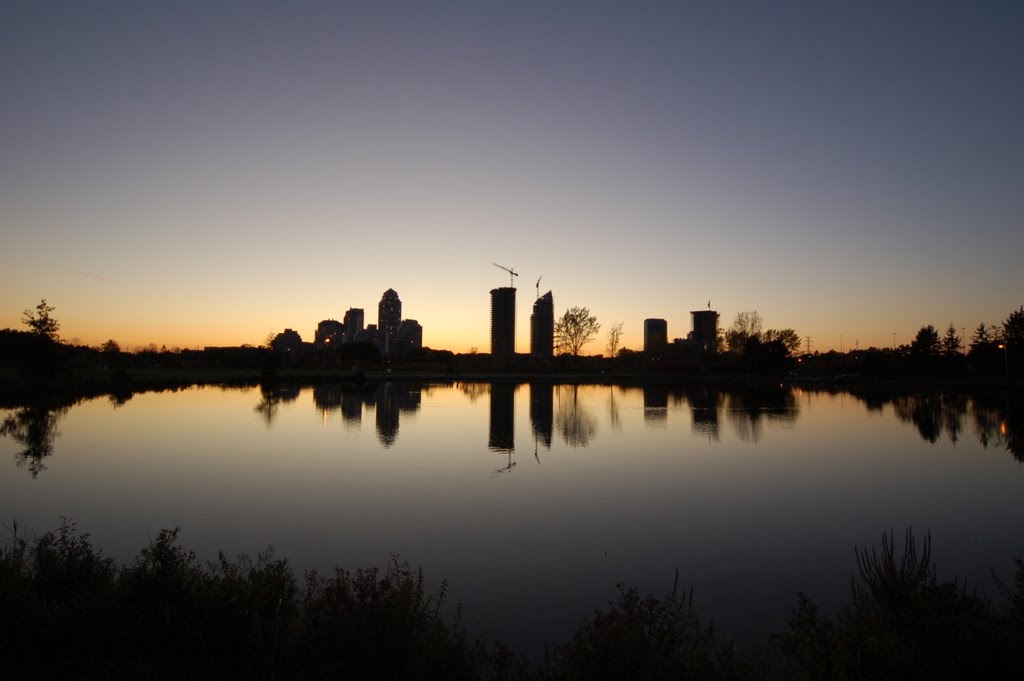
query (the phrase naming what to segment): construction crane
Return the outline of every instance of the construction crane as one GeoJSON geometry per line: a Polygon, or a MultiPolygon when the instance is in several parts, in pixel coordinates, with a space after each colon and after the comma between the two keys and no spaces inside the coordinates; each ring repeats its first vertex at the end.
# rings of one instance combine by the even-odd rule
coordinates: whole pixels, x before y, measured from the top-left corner
{"type": "Polygon", "coordinates": [[[536,287],[537,291],[536,296],[538,300],[539,298],[539,285],[542,277],[539,277],[536,283],[536,287]]]}
{"type": "Polygon", "coordinates": [[[520,276],[510,268],[502,266],[496,263],[491,263],[496,267],[500,269],[504,270],[510,274],[510,288],[512,287],[513,281],[513,277],[520,276]]]}

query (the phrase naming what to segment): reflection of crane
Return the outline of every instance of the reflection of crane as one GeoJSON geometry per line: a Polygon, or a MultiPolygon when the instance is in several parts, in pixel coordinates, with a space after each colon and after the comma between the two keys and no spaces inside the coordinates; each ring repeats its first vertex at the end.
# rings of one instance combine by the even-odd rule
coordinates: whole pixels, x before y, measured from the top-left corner
{"type": "Polygon", "coordinates": [[[504,270],[510,274],[510,287],[512,287],[512,283],[513,281],[512,277],[520,276],[510,268],[502,266],[496,263],[491,263],[496,267],[500,269],[504,270]]]}
{"type": "Polygon", "coordinates": [[[539,277],[536,283],[536,287],[537,291],[536,296],[538,300],[539,298],[539,285],[542,277],[539,277]]]}

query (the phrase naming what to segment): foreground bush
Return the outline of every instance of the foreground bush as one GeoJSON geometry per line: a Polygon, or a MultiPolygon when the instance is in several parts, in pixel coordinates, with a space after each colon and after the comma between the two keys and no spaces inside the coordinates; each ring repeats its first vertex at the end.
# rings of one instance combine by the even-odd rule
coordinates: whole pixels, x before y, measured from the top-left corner
{"type": "Polygon", "coordinates": [[[394,560],[383,572],[373,569],[307,575],[304,588],[298,585],[287,562],[267,554],[202,564],[178,543],[178,530],[165,530],[129,564],[119,565],[99,553],[71,522],[64,522],[58,529],[27,542],[15,530],[0,550],[0,678],[25,679],[456,679],[569,681],[577,679],[891,679],[1020,678],[1024,663],[1024,562],[1019,561],[1012,584],[1002,586],[1008,603],[1000,608],[966,590],[959,582],[938,582],[930,565],[930,536],[920,556],[908,531],[902,557],[896,556],[893,538],[883,536],[882,549],[857,552],[859,578],[852,581],[851,599],[833,622],[802,594],[777,647],[758,659],[742,659],[696,616],[692,595],[674,589],[660,600],[620,585],[617,602],[583,620],[572,640],[550,651],[535,669],[502,645],[469,636],[457,615],[449,622],[442,616],[446,587],[428,594],[422,573],[394,560]]]}

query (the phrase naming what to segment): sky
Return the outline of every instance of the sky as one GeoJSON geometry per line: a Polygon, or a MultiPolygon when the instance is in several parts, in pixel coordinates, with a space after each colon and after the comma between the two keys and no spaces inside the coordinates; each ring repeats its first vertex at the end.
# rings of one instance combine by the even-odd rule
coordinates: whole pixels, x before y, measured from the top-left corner
{"type": "Polygon", "coordinates": [[[603,329],[586,352],[602,352],[608,328],[621,321],[624,346],[641,349],[644,318],[665,318],[670,338],[686,336],[692,310],[715,308],[726,328],[740,311],[758,310],[767,328],[794,328],[817,351],[908,343],[923,324],[964,329],[1003,321],[1024,299],[1024,2],[343,2],[61,2],[8,0],[0,30],[0,327],[22,328],[21,313],[46,298],[61,323],[61,336],[94,346],[112,338],[124,347],[262,344],[269,334],[293,327],[308,341],[318,323],[358,306],[374,324],[381,294],[392,287],[432,348],[489,352],[489,289],[509,285],[511,277],[493,263],[516,270],[518,351],[529,351],[529,316],[536,293],[552,292],[557,316],[572,306],[588,307],[603,329]]]}

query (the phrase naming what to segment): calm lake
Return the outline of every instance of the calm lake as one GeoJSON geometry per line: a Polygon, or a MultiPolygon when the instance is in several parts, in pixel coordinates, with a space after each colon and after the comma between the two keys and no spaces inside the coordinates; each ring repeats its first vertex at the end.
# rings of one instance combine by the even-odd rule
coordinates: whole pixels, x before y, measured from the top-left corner
{"type": "Polygon", "coordinates": [[[64,409],[0,409],[0,523],[33,533],[55,529],[61,516],[71,517],[105,554],[127,561],[162,528],[182,527],[181,542],[203,559],[273,549],[297,570],[385,566],[392,555],[423,568],[431,585],[447,579],[450,601],[464,603],[463,621],[531,656],[570,637],[581,618],[615,598],[618,581],[660,596],[670,590],[678,569],[680,586],[693,587],[696,609],[740,645],[757,644],[782,627],[801,590],[830,613],[848,598],[855,546],[879,545],[882,532],[912,527],[919,541],[930,531],[939,578],[967,577],[969,589],[997,596],[990,569],[1011,578],[1014,557],[1024,556],[1024,454],[1019,394],[862,396],[767,384],[728,388],[706,385],[635,387],[500,382],[429,385],[395,382],[358,389],[329,385],[307,388],[196,389],[136,395],[121,403],[102,397],[64,409]]]}

